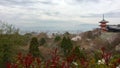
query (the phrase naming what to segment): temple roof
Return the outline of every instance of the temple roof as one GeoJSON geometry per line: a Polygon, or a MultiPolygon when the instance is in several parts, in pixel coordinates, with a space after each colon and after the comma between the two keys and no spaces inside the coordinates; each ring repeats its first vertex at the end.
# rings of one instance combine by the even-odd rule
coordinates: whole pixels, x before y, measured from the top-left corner
{"type": "Polygon", "coordinates": [[[107,23],[109,22],[104,19],[104,13],[103,16],[103,20],[98,23],[107,23]]]}
{"type": "Polygon", "coordinates": [[[103,19],[103,20],[98,23],[108,23],[108,21],[107,21],[103,19]]]}
{"type": "Polygon", "coordinates": [[[120,32],[120,25],[119,24],[117,25],[108,25],[107,27],[108,31],[113,32],[120,32]]]}
{"type": "Polygon", "coordinates": [[[118,29],[120,30],[120,26],[118,25],[108,25],[109,28],[118,29]]]}

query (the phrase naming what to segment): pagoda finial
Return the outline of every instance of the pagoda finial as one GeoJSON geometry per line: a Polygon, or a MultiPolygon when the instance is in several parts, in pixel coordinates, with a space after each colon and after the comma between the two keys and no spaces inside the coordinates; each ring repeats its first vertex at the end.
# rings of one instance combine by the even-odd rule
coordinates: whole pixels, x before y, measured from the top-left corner
{"type": "Polygon", "coordinates": [[[103,15],[103,21],[104,19],[104,13],[103,15]]]}

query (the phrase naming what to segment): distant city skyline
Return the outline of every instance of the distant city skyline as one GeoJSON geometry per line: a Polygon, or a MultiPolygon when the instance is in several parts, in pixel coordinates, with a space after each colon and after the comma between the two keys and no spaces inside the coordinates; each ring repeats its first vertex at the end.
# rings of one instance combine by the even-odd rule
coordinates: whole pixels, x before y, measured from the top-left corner
{"type": "Polygon", "coordinates": [[[80,30],[87,29],[85,30],[92,29],[98,27],[99,23],[98,22],[102,20],[102,16],[104,13],[105,17],[105,20],[109,21],[108,25],[109,24],[120,24],[120,0],[0,0],[0,20],[4,21],[10,24],[12,24],[21,29],[22,30],[31,30],[29,31],[36,30],[80,30]],[[85,24],[88,26],[83,25],[81,24],[85,24]]]}

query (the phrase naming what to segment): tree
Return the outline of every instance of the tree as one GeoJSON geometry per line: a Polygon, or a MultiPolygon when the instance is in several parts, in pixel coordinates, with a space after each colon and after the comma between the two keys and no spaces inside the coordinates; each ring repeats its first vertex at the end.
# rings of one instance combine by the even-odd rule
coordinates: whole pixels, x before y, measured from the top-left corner
{"type": "Polygon", "coordinates": [[[11,62],[13,54],[15,54],[13,52],[14,50],[10,39],[6,38],[2,38],[1,40],[0,38],[0,59],[1,57],[0,62],[0,67],[5,68],[7,67],[5,67],[8,62],[11,62]]]}
{"type": "Polygon", "coordinates": [[[39,43],[41,44],[39,45],[44,45],[46,42],[45,38],[41,38],[39,43]]]}
{"type": "Polygon", "coordinates": [[[68,49],[69,51],[72,50],[73,46],[71,39],[69,37],[67,38],[68,42],[67,45],[68,43],[68,49]]]}
{"type": "Polygon", "coordinates": [[[33,55],[31,56],[38,57],[40,56],[40,52],[38,47],[39,45],[38,41],[36,37],[33,37],[31,40],[29,49],[29,53],[33,55]]]}
{"type": "Polygon", "coordinates": [[[8,24],[2,21],[0,21],[0,34],[19,34],[19,29],[14,27],[12,24],[8,24]]]}
{"type": "Polygon", "coordinates": [[[72,50],[73,46],[71,39],[69,37],[65,38],[67,37],[63,37],[63,39],[61,43],[61,47],[63,50],[64,51],[64,55],[66,55],[70,54],[71,50],[72,50]]]}
{"type": "Polygon", "coordinates": [[[60,36],[56,36],[54,40],[56,42],[61,40],[61,37],[60,36]]]}
{"type": "Polygon", "coordinates": [[[74,53],[78,59],[86,59],[86,56],[84,51],[82,50],[81,50],[77,45],[73,51],[73,55],[74,53]]]}
{"type": "Polygon", "coordinates": [[[71,34],[69,32],[65,32],[65,33],[63,34],[67,36],[71,34]]]}

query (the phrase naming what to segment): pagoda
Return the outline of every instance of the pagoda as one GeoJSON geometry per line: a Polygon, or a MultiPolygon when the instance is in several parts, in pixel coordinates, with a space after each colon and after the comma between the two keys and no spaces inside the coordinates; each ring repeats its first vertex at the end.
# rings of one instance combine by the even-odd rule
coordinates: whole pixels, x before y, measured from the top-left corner
{"type": "Polygon", "coordinates": [[[100,28],[102,32],[106,32],[107,30],[107,23],[110,23],[104,19],[104,14],[103,16],[103,20],[99,22],[101,24],[98,26],[102,27],[100,28]]]}

